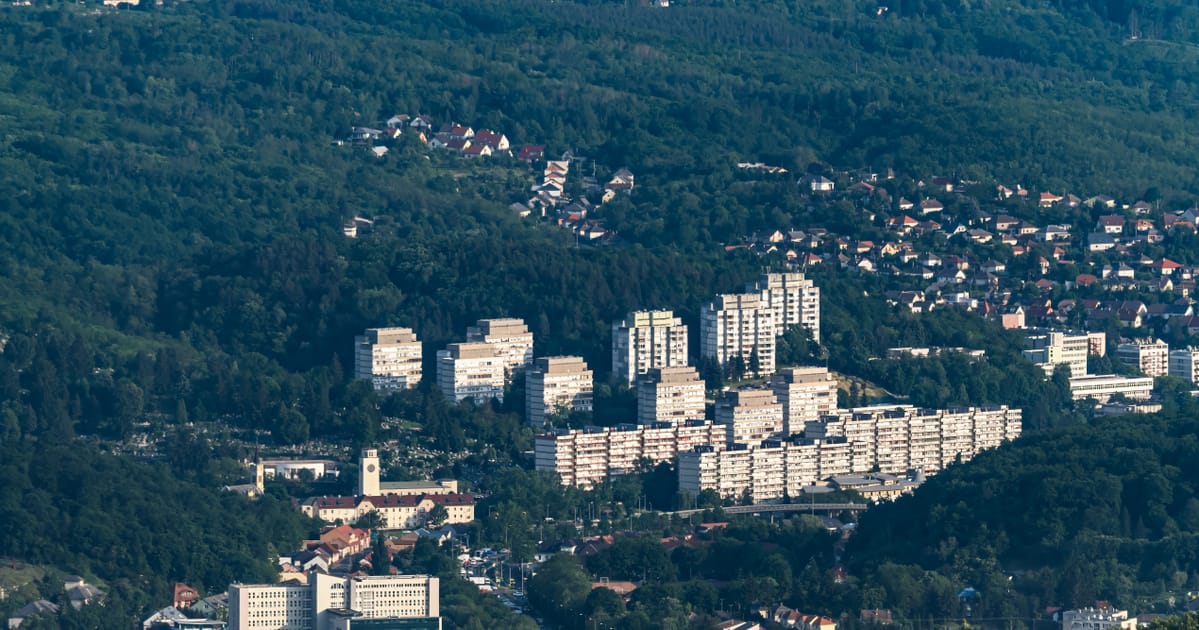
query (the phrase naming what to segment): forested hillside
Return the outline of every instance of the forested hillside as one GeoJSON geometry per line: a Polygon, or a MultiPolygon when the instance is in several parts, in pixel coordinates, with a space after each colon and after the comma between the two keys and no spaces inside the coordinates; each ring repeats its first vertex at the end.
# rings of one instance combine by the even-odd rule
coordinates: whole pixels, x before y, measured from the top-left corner
{"type": "MultiPolygon", "coordinates": [[[[387,411],[414,422],[434,445],[463,449],[484,443],[514,457],[531,447],[514,413],[495,423],[491,410],[450,410],[427,390],[387,401],[348,377],[352,336],[369,325],[411,325],[431,350],[458,339],[478,317],[523,316],[538,337],[538,354],[579,353],[603,376],[608,367],[608,322],[633,308],[674,308],[691,321],[712,293],[736,290],[762,270],[761,259],[719,248],[757,230],[855,223],[843,205],[815,208],[794,184],[800,173],[892,168],[912,180],[935,176],[1187,204],[1199,197],[1199,147],[1192,131],[1199,113],[1199,11],[1178,0],[901,0],[885,9],[869,1],[678,1],[661,11],[627,2],[170,0],[131,9],[55,3],[0,8],[0,449],[1,552],[105,578],[131,618],[169,578],[205,585],[266,575],[265,549],[302,533],[286,503],[219,496],[150,469],[60,445],[78,434],[124,439],[135,427],[218,420],[278,444],[301,444],[315,437],[362,444],[375,438],[387,411]],[[519,144],[544,144],[550,157],[575,149],[599,178],[622,166],[637,173],[637,188],[596,211],[618,238],[614,247],[581,246],[561,228],[517,217],[508,204],[526,199],[540,167],[504,157],[478,163],[434,151],[408,132],[381,158],[345,139],[354,126],[376,126],[398,112],[497,130],[519,144]],[[238,532],[233,563],[217,562],[205,548],[180,548],[178,540],[216,544],[207,528],[216,522],[238,532]],[[751,180],[735,169],[738,161],[763,161],[790,169],[786,178],[751,180]],[[374,219],[375,228],[357,239],[343,237],[341,224],[357,214],[374,219]]],[[[954,471],[864,526],[854,561],[918,564],[988,589],[1000,566],[1032,574],[1030,602],[1062,602],[1096,594],[1140,595],[1147,583],[1193,580],[1192,497],[1183,424],[1171,420],[1155,432],[1133,431],[1126,423],[1058,429],[954,471]],[[1031,495],[1050,505],[1011,522],[1001,509],[1031,495]],[[1098,484],[1074,495],[1044,481],[1079,473],[1098,484]],[[1088,477],[1086,446],[1107,444],[1099,474],[1088,477]],[[1091,532],[1072,536],[1074,521],[1095,516],[1091,532]],[[1057,566],[1076,567],[1059,581],[1044,573],[1057,566]],[[1139,447],[1117,458],[1117,436],[1139,447]],[[1136,464],[1162,463],[1162,480],[1136,464]],[[1090,495],[1104,507],[1093,514],[1080,502],[1090,495]],[[969,553],[993,564],[976,574],[969,553]]],[[[823,290],[829,366],[872,379],[920,404],[1001,402],[1025,406],[1030,428],[1068,424],[1062,387],[1017,358],[1020,340],[970,316],[899,314],[862,283],[831,270],[814,273],[823,290]],[[889,346],[925,342],[986,348],[990,361],[869,362],[889,346]]],[[[182,438],[168,448],[176,476],[213,483],[200,442],[182,438]]],[[[806,340],[790,338],[780,354],[809,359],[818,355],[806,340]]],[[[901,602],[897,610],[944,614],[944,602],[901,602]]],[[[881,604],[899,597],[851,590],[844,601],[881,604]]]]}
{"type": "MultiPolygon", "coordinates": [[[[630,308],[667,306],[694,313],[702,299],[752,278],[756,261],[701,252],[755,230],[815,220],[790,181],[746,183],[732,170],[738,159],[767,160],[800,172],[815,163],[847,168],[892,166],[913,176],[1004,177],[1032,186],[1137,196],[1151,187],[1170,199],[1198,192],[1189,122],[1197,112],[1191,48],[1178,44],[1129,45],[1121,24],[1131,7],[1067,5],[904,3],[880,15],[874,3],[684,3],[663,11],[603,2],[293,3],[217,1],[93,12],[66,5],[10,7],[0,28],[0,131],[5,138],[0,196],[0,323],[10,337],[30,336],[10,363],[2,422],[9,434],[42,430],[123,433],[141,411],[242,417],[259,426],[267,416],[288,418],[287,441],[313,434],[359,435],[373,422],[369,394],[344,385],[351,335],[369,324],[408,324],[433,345],[453,339],[474,318],[504,314],[523,316],[551,351],[579,352],[602,371],[606,362],[604,323],[630,308]],[[579,251],[565,235],[513,217],[506,204],[522,199],[534,174],[521,163],[501,160],[474,166],[428,150],[410,134],[383,160],[355,146],[330,146],[356,125],[374,125],[398,111],[503,130],[514,142],[580,149],[605,168],[628,166],[639,174],[637,193],[604,206],[599,217],[640,250],[579,251]],[[355,242],[338,234],[343,219],[356,214],[378,218],[379,230],[355,242]],[[74,352],[42,353],[57,343],[74,352]]],[[[1163,22],[1163,38],[1189,24],[1189,9],[1137,7],[1140,15],[1163,22]]]]}
{"type": "MultiPolygon", "coordinates": [[[[124,628],[145,609],[162,606],[173,581],[184,581],[209,594],[223,591],[231,581],[273,581],[277,574],[269,554],[297,546],[305,537],[315,534],[312,522],[295,510],[287,499],[267,496],[253,502],[240,495],[187,483],[173,476],[164,466],[133,462],[124,458],[98,454],[92,448],[5,444],[0,447],[0,520],[0,557],[53,567],[62,572],[82,575],[107,593],[105,607],[92,606],[65,617],[62,623],[74,628],[124,628]]],[[[15,603],[29,596],[33,587],[37,595],[54,601],[62,595],[61,572],[52,579],[23,587],[15,603]]]]}
{"type": "MultiPolygon", "coordinates": [[[[956,466],[929,480],[916,494],[867,512],[849,546],[850,565],[873,582],[888,563],[917,566],[944,575],[962,588],[972,586],[981,592],[980,617],[1012,616],[1054,605],[1078,606],[1104,598],[1141,611],[1161,606],[1166,594],[1199,586],[1199,468],[1199,443],[1195,435],[1199,410],[1187,392],[1169,398],[1162,416],[1134,416],[1065,427],[1026,436],[1015,445],[982,455],[966,466],[956,466]]],[[[886,604],[905,608],[914,585],[891,584],[886,604]]]]}

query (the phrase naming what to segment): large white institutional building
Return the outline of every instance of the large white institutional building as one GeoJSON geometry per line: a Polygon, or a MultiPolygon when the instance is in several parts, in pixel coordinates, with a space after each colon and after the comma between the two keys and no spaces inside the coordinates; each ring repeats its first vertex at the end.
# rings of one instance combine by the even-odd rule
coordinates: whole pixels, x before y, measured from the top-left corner
{"type": "Polygon", "coordinates": [[[381,480],[381,465],[378,449],[363,449],[359,462],[359,482],[356,496],[323,496],[311,497],[300,503],[300,510],[308,516],[332,523],[353,523],[369,513],[378,514],[383,529],[413,529],[425,526],[433,509],[439,505],[446,510],[446,524],[468,523],[474,520],[475,501],[473,494],[459,493],[457,481],[446,479],[427,481],[388,482],[381,480]]]}
{"type": "Polygon", "coordinates": [[[646,374],[650,369],[686,366],[688,362],[688,327],[669,310],[631,312],[623,321],[614,322],[612,326],[612,354],[613,378],[633,385],[640,376],[646,374]]]}
{"type": "MultiPolygon", "coordinates": [[[[336,577],[312,571],[306,584],[231,584],[228,590],[229,630],[352,630],[358,620],[404,619],[413,621],[404,624],[405,628],[440,630],[439,578],[426,575],[408,575],[336,577]]],[[[370,627],[383,627],[377,621],[365,623],[370,627]]]]}
{"type": "Polygon", "coordinates": [[[355,338],[355,378],[371,380],[375,390],[397,390],[414,388],[420,383],[422,376],[422,345],[410,328],[368,328],[364,334],[355,338]]]}

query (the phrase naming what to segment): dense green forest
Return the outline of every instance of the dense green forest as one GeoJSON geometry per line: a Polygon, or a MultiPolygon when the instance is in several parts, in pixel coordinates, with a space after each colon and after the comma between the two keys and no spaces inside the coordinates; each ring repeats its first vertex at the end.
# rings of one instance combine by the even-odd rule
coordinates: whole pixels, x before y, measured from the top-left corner
{"type": "Polygon", "coordinates": [[[165,465],[136,462],[122,457],[98,454],[92,447],[29,443],[0,445],[0,530],[0,556],[56,568],[59,572],[43,582],[24,587],[2,604],[6,612],[22,606],[26,597],[61,600],[63,573],[80,574],[107,593],[104,607],[85,607],[80,613],[63,616],[64,628],[125,628],[145,610],[159,608],[170,598],[170,583],[181,580],[208,594],[222,592],[230,582],[274,581],[278,575],[270,554],[297,547],[302,539],[315,534],[315,524],[295,510],[288,499],[268,496],[252,501],[243,496],[193,484],[173,476],[165,465]]]}
{"type": "MultiPolygon", "coordinates": [[[[715,292],[736,290],[764,269],[760,258],[719,249],[755,231],[791,226],[862,227],[849,200],[820,204],[802,194],[792,178],[748,179],[733,163],[762,160],[801,173],[892,167],[911,180],[935,175],[1135,199],[1152,190],[1168,205],[1199,200],[1194,122],[1199,115],[1199,8],[1176,0],[900,0],[882,12],[875,1],[681,2],[665,11],[602,1],[318,2],[208,0],[116,9],[63,3],[4,7],[0,30],[0,437],[4,531],[1,553],[94,576],[112,589],[114,618],[146,609],[170,578],[207,586],[265,575],[266,550],[304,533],[287,503],[272,498],[251,504],[202,489],[228,477],[195,435],[181,434],[165,448],[170,462],[147,468],[71,447],[73,435],[126,438],[139,426],[218,421],[282,445],[318,438],[362,445],[379,437],[384,415],[416,422],[422,439],[448,451],[472,447],[478,457],[458,467],[489,470],[482,482],[499,504],[566,511],[582,504],[577,494],[501,487],[522,480],[492,475],[486,461],[519,462],[531,439],[515,404],[452,409],[426,383],[421,391],[385,399],[348,377],[352,337],[369,325],[413,326],[431,351],[454,339],[477,317],[523,316],[538,337],[538,354],[578,353],[605,375],[609,322],[632,308],[674,308],[694,325],[701,304],[715,292]],[[333,146],[356,125],[376,126],[397,112],[501,130],[516,144],[545,144],[551,156],[575,148],[600,178],[623,166],[636,172],[638,187],[595,213],[619,238],[615,247],[580,247],[564,230],[516,217],[507,204],[525,199],[539,169],[508,158],[472,163],[427,148],[409,132],[380,160],[358,145],[333,146]],[[239,563],[220,562],[177,541],[215,535],[218,522],[239,563]],[[375,218],[375,229],[353,240],[339,229],[354,214],[375,218]]],[[[886,603],[915,616],[956,613],[940,596],[960,581],[989,590],[1000,566],[1032,576],[1020,603],[1136,596],[1194,578],[1186,443],[1175,420],[1150,437],[1121,424],[1082,425],[1061,388],[1019,358],[1020,339],[970,316],[950,312],[916,316],[885,305],[876,286],[831,270],[813,273],[825,293],[825,351],[790,336],[779,356],[827,363],[925,405],[996,402],[1023,406],[1030,428],[1060,427],[951,473],[914,498],[863,524],[854,572],[897,584],[922,579],[936,596],[912,603],[909,588],[839,592],[804,547],[814,534],[800,526],[783,560],[797,577],[767,593],[826,607],[886,603]],[[971,507],[983,488],[1062,499],[1074,491],[1035,486],[1023,458],[1042,463],[1046,479],[1080,475],[1120,494],[1090,529],[1074,536],[1064,504],[1037,521],[1014,524],[993,511],[1027,495],[971,507]],[[1088,478],[1084,444],[1114,444],[1115,435],[1142,446],[1117,462],[1158,462],[1165,481],[1118,467],[1088,478]],[[985,348],[988,360],[870,361],[890,346],[928,343],[985,348]],[[964,548],[994,562],[989,572],[954,565],[964,548]],[[946,506],[939,528],[920,528],[935,502],[946,506]],[[1056,458],[1057,443],[1077,444],[1076,460],[1056,458]],[[1009,484],[955,481],[976,474],[1009,484]],[[1044,572],[1073,566],[1060,581],[1044,572]]],[[[711,592],[646,591],[642,616],[712,613],[711,592]]],[[[711,560],[660,565],[663,582],[691,571],[714,580],[749,580],[779,568],[774,559],[733,575],[711,560]]],[[[628,391],[597,392],[597,422],[628,412],[628,391]]],[[[592,570],[629,574],[614,551],[592,570]]],[[[746,544],[781,534],[734,531],[729,536],[746,544]]],[[[642,489],[616,487],[606,496],[633,500],[642,489]]],[[[503,526],[489,521],[480,527],[494,540],[503,526]]]]}
{"type": "MultiPolygon", "coordinates": [[[[956,466],[929,480],[917,494],[867,512],[849,545],[849,566],[866,579],[878,578],[885,563],[915,566],[945,576],[963,588],[970,586],[981,591],[981,616],[1016,616],[1051,605],[1077,606],[1105,598],[1139,611],[1169,608],[1167,598],[1199,587],[1199,498],[1196,429],[1199,407],[1186,390],[1166,397],[1166,408],[1161,415],[1128,417],[1062,427],[1025,436],[1015,446],[985,453],[966,466],[956,466]]],[[[904,607],[903,596],[889,590],[886,605],[904,607]]]]}
{"type": "MultiPolygon", "coordinates": [[[[891,166],[919,178],[938,173],[1135,197],[1153,186],[1169,199],[1186,199],[1198,189],[1187,125],[1197,111],[1183,43],[1129,43],[1126,22],[1133,11],[1165,41],[1187,29],[1195,11],[1183,6],[1148,4],[903,3],[879,16],[873,3],[694,3],[660,11],[614,3],[516,2],[349,4],[215,1],[93,12],[62,5],[6,8],[0,53],[3,185],[0,239],[0,325],[22,350],[4,358],[4,432],[127,434],[132,418],[145,412],[199,420],[226,416],[248,427],[272,428],[284,443],[321,435],[369,439],[379,419],[371,392],[346,384],[351,336],[368,325],[412,325],[432,349],[456,338],[474,318],[508,314],[526,318],[547,352],[579,352],[603,374],[607,322],[631,308],[672,307],[693,316],[704,298],[753,278],[760,261],[714,254],[711,246],[758,229],[802,225],[843,211],[814,214],[790,180],[747,182],[731,166],[739,159],[761,159],[802,170],[891,166]],[[566,235],[517,220],[505,206],[525,194],[534,173],[510,159],[467,165],[446,154],[431,154],[410,134],[382,161],[356,146],[330,146],[355,124],[375,125],[393,113],[421,113],[503,131],[515,141],[578,149],[603,170],[627,165],[638,173],[638,190],[598,211],[630,246],[608,250],[576,249],[566,235]],[[375,217],[379,227],[364,239],[341,238],[340,222],[356,213],[375,217]]],[[[930,404],[999,398],[942,381],[902,386],[930,404]]]]}

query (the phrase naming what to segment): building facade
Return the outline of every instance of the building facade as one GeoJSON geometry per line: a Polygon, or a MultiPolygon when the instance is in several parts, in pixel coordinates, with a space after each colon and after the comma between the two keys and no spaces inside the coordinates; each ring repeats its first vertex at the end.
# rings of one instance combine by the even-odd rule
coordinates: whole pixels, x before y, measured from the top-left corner
{"type": "Polygon", "coordinates": [[[870,473],[903,474],[911,470],[932,474],[957,461],[968,461],[980,452],[1016,438],[1021,434],[1021,412],[1006,407],[960,408],[932,410],[909,407],[877,407],[844,411],[807,424],[804,436],[783,440],[765,440],[757,444],[730,445],[724,449],[702,447],[680,453],[678,466],[680,490],[697,493],[703,490],[713,490],[725,498],[747,497],[756,502],[799,496],[804,488],[833,477],[859,475],[870,473]]]}
{"type": "Polygon", "coordinates": [[[624,320],[612,323],[612,354],[613,378],[634,385],[638,378],[654,368],[682,367],[688,365],[688,327],[669,310],[630,312],[624,320]]]}
{"type": "Polygon", "coordinates": [[[309,575],[307,584],[231,584],[228,590],[229,630],[324,630],[335,627],[340,619],[417,619],[436,620],[440,617],[439,578],[426,575],[404,575],[337,577],[315,572],[309,575]]]}
{"type": "Polygon", "coordinates": [[[439,388],[446,397],[456,403],[472,398],[480,402],[490,398],[494,398],[502,401],[506,382],[506,372],[510,359],[497,354],[497,349],[494,345],[480,342],[452,343],[444,350],[438,351],[437,366],[437,379],[439,388]]]}
{"type": "Polygon", "coordinates": [[[783,410],[770,389],[746,389],[728,391],[715,405],[715,422],[725,427],[727,444],[755,444],[781,433],[783,428],[783,410]]]}
{"type": "Polygon", "coordinates": [[[722,294],[701,309],[701,355],[725,367],[738,360],[747,374],[761,375],[773,373],[775,367],[776,327],[772,309],[763,304],[760,296],[756,294],[722,294]]]}
{"type": "Polygon", "coordinates": [[[355,338],[355,378],[370,380],[376,390],[397,390],[414,388],[420,383],[422,376],[422,345],[410,328],[368,328],[364,334],[355,338]]]}
{"type": "Polygon", "coordinates": [[[662,422],[680,424],[690,421],[701,421],[705,419],[705,397],[706,385],[693,367],[656,367],[650,369],[637,383],[637,420],[639,424],[650,424],[662,422]]]}
{"type": "Polygon", "coordinates": [[[1127,611],[1110,608],[1087,608],[1062,612],[1062,630],[1133,630],[1138,627],[1138,621],[1135,617],[1130,618],[1127,611]]]}
{"type": "Polygon", "coordinates": [[[526,419],[530,425],[543,426],[549,416],[562,412],[577,411],[591,412],[593,406],[593,373],[581,357],[571,356],[538,358],[526,374],[526,419]]]}
{"type": "Polygon", "coordinates": [[[820,342],[820,291],[811,280],[806,278],[803,273],[770,273],[762,275],[758,282],[747,287],[747,291],[759,295],[763,306],[772,312],[776,336],[782,335],[792,326],[800,325],[809,331],[816,342],[820,342]]]}
{"type": "Polygon", "coordinates": [[[832,377],[827,368],[817,367],[783,368],[771,377],[770,386],[782,408],[783,418],[782,434],[789,435],[799,432],[808,421],[812,421],[831,413],[837,408],[837,381],[832,377]]]}
{"type": "Polygon", "coordinates": [[[644,457],[654,464],[672,461],[680,452],[692,450],[696,445],[724,449],[726,428],[708,421],[689,421],[681,424],[659,423],[647,425],[624,424],[613,427],[588,427],[581,430],[562,430],[535,436],[535,470],[557,473],[563,485],[589,488],[608,478],[633,472],[638,461],[644,457]]]}
{"type": "Polygon", "coordinates": [[[506,379],[510,379],[513,374],[531,365],[534,357],[533,351],[534,337],[523,320],[515,318],[478,319],[475,326],[467,328],[467,342],[488,344],[494,348],[494,354],[502,359],[506,379]]]}
{"type": "Polygon", "coordinates": [[[1064,364],[1070,366],[1072,378],[1088,375],[1088,355],[1102,356],[1106,337],[1105,333],[1073,333],[1058,331],[1049,331],[1026,336],[1025,341],[1027,348],[1023,353],[1025,357],[1043,369],[1047,376],[1052,376],[1057,367],[1064,364]]]}
{"type": "Polygon", "coordinates": [[[1121,362],[1136,368],[1148,377],[1155,377],[1167,375],[1169,363],[1169,348],[1166,343],[1158,339],[1138,340],[1126,343],[1120,343],[1117,347],[1117,357],[1121,362]]]}
{"type": "Polygon", "coordinates": [[[474,519],[475,503],[473,494],[449,494],[345,496],[312,497],[301,503],[300,508],[305,515],[331,523],[354,523],[364,516],[373,513],[378,515],[383,529],[412,530],[428,525],[430,516],[436,505],[445,508],[447,517],[443,524],[471,523],[474,519]]]}
{"type": "Polygon", "coordinates": [[[1137,399],[1147,399],[1151,396],[1154,383],[1152,377],[1127,377],[1107,374],[1109,375],[1092,375],[1070,379],[1070,387],[1073,400],[1092,398],[1101,403],[1107,402],[1113,395],[1120,394],[1128,398],[1137,399]]]}
{"type": "Polygon", "coordinates": [[[1192,346],[1185,349],[1174,350],[1169,353],[1168,375],[1179,377],[1192,384],[1199,384],[1199,348],[1192,346]]]}

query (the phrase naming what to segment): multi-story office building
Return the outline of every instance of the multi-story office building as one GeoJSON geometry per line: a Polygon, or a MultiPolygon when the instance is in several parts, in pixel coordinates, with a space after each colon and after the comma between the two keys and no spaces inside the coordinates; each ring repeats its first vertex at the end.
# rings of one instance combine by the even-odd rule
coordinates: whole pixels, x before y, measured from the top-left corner
{"type": "Polygon", "coordinates": [[[1199,384],[1199,348],[1192,346],[1185,349],[1174,350],[1169,353],[1168,373],[1172,376],[1177,376],[1192,384],[1199,384]]]}
{"type": "Polygon", "coordinates": [[[787,435],[799,432],[807,422],[833,412],[837,406],[837,382],[830,374],[827,368],[817,367],[804,367],[800,368],[785,368],[775,373],[770,380],[770,386],[778,402],[782,405],[783,421],[782,434],[787,435]]]}
{"type": "Polygon", "coordinates": [[[658,422],[666,422],[678,424],[693,420],[703,420],[705,416],[705,383],[693,367],[656,367],[650,369],[637,383],[637,421],[641,424],[650,424],[658,422]]]}
{"type": "Polygon", "coordinates": [[[797,496],[805,487],[833,477],[877,472],[899,474],[915,469],[926,474],[932,474],[959,460],[966,461],[983,451],[1020,436],[1021,411],[1004,407],[960,408],[944,410],[928,410],[909,407],[872,407],[839,412],[808,424],[804,436],[783,440],[767,440],[751,445],[731,445],[726,449],[700,447],[679,454],[679,489],[694,493],[707,489],[714,490],[724,498],[738,498],[747,494],[754,502],[797,496]]]}
{"type": "Polygon", "coordinates": [[[722,294],[701,309],[701,356],[714,360],[723,366],[739,360],[747,374],[761,375],[773,373],[775,365],[776,328],[772,309],[763,304],[760,296],[756,294],[722,294]]]}
{"type": "Polygon", "coordinates": [[[743,389],[726,392],[715,404],[715,421],[726,428],[726,441],[730,444],[756,444],[770,437],[780,434],[783,428],[783,408],[776,400],[772,391],[765,389],[743,389]]]}
{"type": "Polygon", "coordinates": [[[508,359],[497,354],[497,347],[488,343],[475,342],[473,343],[455,343],[438,352],[437,367],[437,380],[439,388],[446,397],[455,402],[460,402],[468,398],[474,398],[479,403],[491,397],[502,400],[506,383],[505,372],[508,359]]]}
{"type": "Polygon", "coordinates": [[[523,320],[515,318],[478,319],[476,325],[467,328],[467,342],[486,343],[494,347],[496,356],[501,358],[505,367],[505,378],[510,378],[513,373],[520,371],[532,364],[534,338],[523,320]]]}
{"type": "Polygon", "coordinates": [[[613,378],[633,385],[639,376],[646,374],[650,369],[686,366],[688,362],[688,347],[687,326],[669,310],[630,312],[623,321],[614,322],[612,326],[612,352],[613,378]]]}
{"type": "Polygon", "coordinates": [[[1117,357],[1121,362],[1136,368],[1146,376],[1151,377],[1165,376],[1168,372],[1169,358],[1169,346],[1164,342],[1157,339],[1151,340],[1140,340],[1124,343],[1120,343],[1117,347],[1117,357]]]}
{"type": "Polygon", "coordinates": [[[1070,387],[1073,400],[1092,398],[1101,403],[1106,402],[1115,394],[1120,394],[1128,398],[1137,399],[1146,399],[1151,396],[1155,380],[1151,377],[1127,377],[1108,374],[1109,375],[1092,375],[1070,379],[1070,387]]]}
{"type": "Polygon", "coordinates": [[[423,630],[440,630],[439,578],[426,575],[404,575],[337,577],[314,572],[309,574],[307,584],[231,584],[228,591],[230,630],[348,630],[358,626],[355,620],[376,620],[359,627],[387,627],[381,620],[410,620],[402,626],[423,630]]]}
{"type": "Polygon", "coordinates": [[[355,338],[355,378],[371,380],[376,390],[397,390],[414,388],[420,383],[422,376],[422,345],[410,328],[377,328],[367,329],[364,334],[355,338]]]}
{"type": "Polygon", "coordinates": [[[591,411],[593,404],[593,374],[581,357],[567,356],[538,358],[535,362],[534,366],[526,371],[526,417],[528,422],[535,426],[542,426],[548,417],[555,414],[572,411],[591,411]]]}
{"type": "Polygon", "coordinates": [[[758,294],[764,307],[772,311],[776,336],[784,334],[791,326],[801,325],[809,331],[816,342],[820,342],[820,291],[810,279],[806,279],[803,273],[771,273],[762,275],[758,282],[747,287],[747,292],[758,294]]]}
{"type": "Polygon", "coordinates": [[[1051,376],[1059,365],[1069,365],[1073,377],[1085,376],[1088,372],[1087,364],[1089,355],[1103,356],[1106,336],[1103,332],[1089,333],[1072,333],[1056,331],[1047,331],[1042,333],[1029,335],[1024,339],[1027,347],[1023,354],[1028,359],[1042,368],[1047,376],[1051,376]]]}
{"type": "Polygon", "coordinates": [[[553,472],[559,475],[563,484],[589,488],[611,476],[626,474],[633,471],[637,461],[643,457],[655,464],[670,461],[681,452],[699,446],[711,446],[718,449],[724,449],[726,431],[724,426],[704,421],[691,421],[681,424],[658,423],[651,425],[619,425],[615,427],[590,427],[580,430],[561,430],[535,437],[535,466],[537,470],[553,472]]]}

